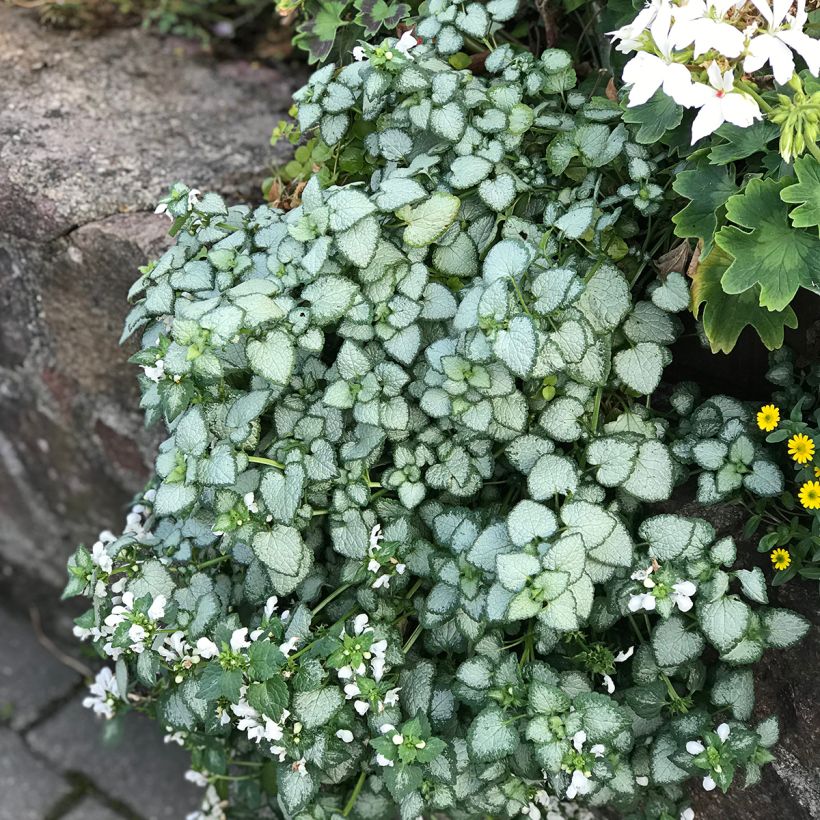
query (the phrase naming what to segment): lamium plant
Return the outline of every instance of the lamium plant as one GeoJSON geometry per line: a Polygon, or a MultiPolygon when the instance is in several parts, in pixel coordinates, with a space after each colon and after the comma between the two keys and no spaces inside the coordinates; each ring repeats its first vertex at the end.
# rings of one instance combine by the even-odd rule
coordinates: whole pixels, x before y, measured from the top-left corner
{"type": "Polygon", "coordinates": [[[178,241],[134,283],[124,337],[140,332],[141,404],[148,422],[166,424],[154,477],[138,498],[124,533],[78,549],[70,561],[67,593],[92,599],[76,630],[108,660],[86,702],[106,719],[136,708],[153,716],[192,755],[191,779],[206,787],[202,818],[453,818],[574,816],[580,806],[605,807],[626,818],[691,818],[687,781],[722,790],[756,782],[778,739],[777,718],[754,716],[753,664],[767,651],[796,644],[809,626],[800,615],[769,606],[764,576],[741,565],[734,542],[703,520],[652,509],[688,477],[687,454],[709,450],[717,473],[768,493],[777,476],[756,441],[745,443],[736,405],[717,398],[685,435],[651,407],[690,298],[686,276],[672,270],[661,280],[650,270],[647,235],[665,192],[651,180],[663,155],[637,143],[616,102],[578,89],[571,55],[551,48],[538,56],[494,38],[515,3],[432,4],[417,25],[433,42],[398,37],[367,45],[345,67],[327,64],[295,95],[301,131],[325,145],[330,176],[311,175],[291,208],[231,206],[177,183],[162,205],[178,241]],[[446,56],[461,46],[450,20],[490,46],[482,72],[456,67],[446,56]]]}

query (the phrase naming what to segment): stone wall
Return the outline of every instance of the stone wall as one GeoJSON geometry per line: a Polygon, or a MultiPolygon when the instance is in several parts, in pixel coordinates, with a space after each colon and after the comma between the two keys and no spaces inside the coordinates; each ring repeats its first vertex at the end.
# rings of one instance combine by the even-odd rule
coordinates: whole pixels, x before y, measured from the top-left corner
{"type": "Polygon", "coordinates": [[[187,43],[150,37],[140,30],[117,30],[96,38],[43,29],[29,13],[0,4],[0,393],[0,562],[35,567],[42,580],[54,586],[63,582],[65,558],[78,542],[93,540],[101,528],[121,526],[127,501],[149,474],[158,432],[143,430],[134,367],[125,363],[132,349],[117,344],[127,307],[125,296],[138,267],[169,244],[167,218],[152,214],[153,205],[176,180],[235,199],[258,200],[260,183],[274,155],[269,146],[270,132],[290,105],[290,95],[306,75],[302,67],[267,68],[240,61],[216,63],[187,43]]]}

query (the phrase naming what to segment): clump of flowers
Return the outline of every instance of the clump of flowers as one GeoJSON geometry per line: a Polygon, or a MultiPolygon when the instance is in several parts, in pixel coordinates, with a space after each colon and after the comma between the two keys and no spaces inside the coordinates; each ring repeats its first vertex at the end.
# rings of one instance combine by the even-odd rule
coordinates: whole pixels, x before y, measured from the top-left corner
{"type": "Polygon", "coordinates": [[[781,153],[787,161],[809,149],[817,157],[820,153],[815,143],[818,132],[817,106],[820,92],[807,95],[796,69],[795,57],[803,61],[812,76],[817,77],[820,70],[820,42],[804,31],[808,18],[804,0],[769,4],[768,0],[651,0],[633,21],[609,34],[621,52],[634,55],[624,67],[622,78],[629,89],[628,106],[644,105],[658,90],[685,108],[696,110],[691,137],[693,143],[716,131],[725,122],[744,128],[765,117],[781,126],[781,153]],[[766,67],[779,87],[787,87],[792,95],[780,94],[776,105],[770,105],[760,94],[766,67]]]}

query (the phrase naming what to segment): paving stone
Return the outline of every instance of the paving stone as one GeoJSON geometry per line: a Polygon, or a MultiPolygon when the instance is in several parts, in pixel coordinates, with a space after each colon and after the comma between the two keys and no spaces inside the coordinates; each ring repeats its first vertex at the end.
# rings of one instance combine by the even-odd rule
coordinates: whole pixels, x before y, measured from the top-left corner
{"type": "Polygon", "coordinates": [[[60,818],[60,820],[123,820],[122,816],[102,804],[97,800],[93,798],[86,798],[72,810],[67,814],[60,818]]]}
{"type": "Polygon", "coordinates": [[[40,645],[30,624],[17,616],[0,609],[0,628],[3,650],[0,654],[0,721],[9,723],[13,729],[22,728],[40,716],[48,705],[70,693],[80,680],[79,675],[64,665],[40,645]]]}
{"type": "Polygon", "coordinates": [[[69,793],[70,789],[66,781],[35,758],[16,734],[7,729],[0,729],[0,820],[43,820],[50,808],[69,793]]]}
{"type": "Polygon", "coordinates": [[[144,716],[134,712],[125,716],[121,733],[116,744],[104,744],[101,735],[103,724],[82,706],[79,697],[61,709],[58,713],[29,732],[27,738],[31,748],[53,763],[59,771],[80,773],[90,780],[99,791],[126,805],[146,820],[179,820],[198,807],[201,800],[201,791],[183,779],[189,764],[188,755],[176,745],[164,743],[159,726],[144,716]]]}

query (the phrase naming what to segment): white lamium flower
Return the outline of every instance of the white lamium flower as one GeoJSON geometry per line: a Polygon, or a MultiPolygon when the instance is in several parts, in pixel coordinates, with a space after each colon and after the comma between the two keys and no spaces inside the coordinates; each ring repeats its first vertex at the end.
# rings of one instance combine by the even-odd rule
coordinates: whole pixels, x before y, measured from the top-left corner
{"type": "Polygon", "coordinates": [[[716,783],[711,775],[705,775],[702,782],[703,789],[707,791],[713,791],[716,787],[716,783]]]}
{"type": "Polygon", "coordinates": [[[676,7],[674,14],[675,22],[670,35],[674,48],[685,49],[693,45],[695,59],[713,49],[727,58],[736,58],[743,52],[745,45],[745,37],[739,29],[724,19],[727,13],[739,4],[738,0],[690,0],[684,5],[676,7]]]}
{"type": "Polygon", "coordinates": [[[372,631],[372,627],[369,626],[369,618],[367,614],[360,614],[355,617],[353,621],[354,635],[360,635],[365,632],[372,631]]]}
{"type": "Polygon", "coordinates": [[[251,643],[247,640],[248,634],[248,627],[244,627],[234,630],[230,639],[230,647],[233,653],[238,653],[243,649],[249,647],[251,643]]]}
{"type": "Polygon", "coordinates": [[[352,50],[352,55],[356,61],[362,62],[367,60],[367,54],[362,46],[356,45],[352,50]]]}
{"type": "Polygon", "coordinates": [[[207,777],[200,772],[193,770],[187,770],[184,775],[184,779],[189,782],[193,783],[193,784],[202,788],[206,788],[209,782],[207,777]]]}
{"type": "MultiPolygon", "coordinates": [[[[614,657],[614,663],[621,663],[629,659],[634,653],[634,646],[630,646],[627,650],[617,653],[614,657]]],[[[605,687],[610,695],[614,693],[615,689],[615,684],[612,677],[606,673],[602,675],[605,687]]]]}
{"type": "Polygon", "coordinates": [[[293,636],[285,642],[279,646],[279,649],[286,658],[296,649],[299,641],[299,636],[293,636]]]}
{"type": "Polygon", "coordinates": [[[582,770],[575,770],[572,775],[571,781],[565,795],[567,799],[573,800],[578,795],[588,794],[591,789],[591,780],[582,770]]]}
{"type": "Polygon", "coordinates": [[[692,81],[689,70],[685,65],[675,62],[669,28],[672,24],[672,13],[668,4],[664,3],[658,10],[657,14],[650,27],[650,32],[655,46],[660,56],[643,51],[635,55],[624,68],[622,77],[625,84],[631,86],[628,99],[628,107],[640,105],[648,101],[660,87],[663,93],[680,105],[690,108],[693,103],[691,95],[692,81]]]}
{"type": "Polygon", "coordinates": [[[217,645],[210,639],[204,637],[197,639],[196,647],[196,651],[199,656],[204,659],[209,659],[217,657],[220,654],[217,645]]]}
{"type": "Polygon", "coordinates": [[[395,45],[396,50],[409,60],[413,60],[413,56],[409,52],[418,45],[420,41],[413,34],[411,29],[403,33],[395,45]]]}
{"type": "Polygon", "coordinates": [[[108,719],[114,718],[114,704],[119,698],[119,690],[114,672],[108,667],[104,667],[97,674],[94,681],[89,687],[89,695],[83,699],[82,704],[85,708],[90,708],[96,714],[108,719]]]}
{"type": "Polygon", "coordinates": [[[640,581],[643,586],[648,589],[654,588],[656,585],[651,576],[655,569],[655,565],[650,565],[646,570],[638,570],[631,575],[631,579],[634,580],[640,581]]]}
{"type": "Polygon", "coordinates": [[[377,754],[376,761],[379,766],[386,767],[394,767],[394,762],[381,754],[377,754]]]}
{"type": "Polygon", "coordinates": [[[167,597],[163,595],[159,595],[154,598],[147,612],[148,617],[152,620],[156,621],[163,617],[165,613],[165,606],[167,602],[167,597]]]}
{"type": "Polygon", "coordinates": [[[702,742],[695,740],[691,741],[688,741],[686,745],[686,750],[690,755],[695,756],[703,752],[705,748],[702,742]]]}
{"type": "Polygon", "coordinates": [[[259,511],[258,506],[255,500],[255,496],[254,492],[248,492],[243,496],[243,500],[247,509],[251,513],[258,513],[259,511]]]}
{"type": "Polygon", "coordinates": [[[341,729],[336,731],[335,736],[339,739],[346,744],[352,743],[354,737],[353,733],[349,730],[345,729],[341,729]]]}
{"type": "Polygon", "coordinates": [[[654,595],[651,592],[631,594],[628,604],[628,608],[630,612],[636,612],[641,610],[654,611],[656,607],[656,600],[654,595]]]}
{"type": "Polygon", "coordinates": [[[158,359],[153,367],[148,365],[141,365],[145,375],[148,379],[156,383],[158,383],[164,376],[164,359],[158,359]]]}
{"type": "Polygon", "coordinates": [[[110,573],[113,568],[113,561],[106,551],[105,544],[101,541],[96,541],[92,548],[92,562],[96,565],[105,573],[110,573]]]}
{"type": "Polygon", "coordinates": [[[673,604],[682,612],[687,612],[691,610],[693,606],[691,598],[696,594],[697,588],[693,582],[680,580],[672,586],[672,592],[670,596],[673,604]]]}
{"type": "Polygon", "coordinates": [[[729,725],[725,723],[721,723],[716,729],[716,733],[722,742],[725,743],[729,736],[731,731],[729,725]]]}
{"type": "Polygon", "coordinates": [[[277,596],[270,596],[267,600],[264,606],[264,615],[266,619],[270,619],[277,610],[278,602],[277,596]]]}
{"type": "Polygon", "coordinates": [[[637,785],[644,787],[649,785],[649,776],[643,776],[639,775],[635,777],[635,781],[637,785]]]}
{"type": "Polygon", "coordinates": [[[695,816],[694,810],[690,807],[686,807],[680,814],[680,820],[694,820],[695,816]]]}
{"type": "Polygon", "coordinates": [[[791,16],[789,12],[793,0],[774,0],[771,7],[763,0],[750,0],[766,21],[768,26],[767,30],[751,38],[743,64],[744,73],[753,73],[768,63],[771,67],[776,82],[781,85],[787,84],[795,72],[795,64],[792,50],[800,55],[805,61],[811,73],[816,77],[820,71],[820,41],[809,36],[802,31],[807,19],[805,8],[805,0],[798,0],[796,16],[791,16]]]}
{"type": "Polygon", "coordinates": [[[762,118],[757,102],[749,95],[735,88],[733,71],[730,69],[722,74],[716,62],[712,61],[707,70],[710,85],[695,83],[692,89],[696,100],[695,104],[700,110],[694,121],[692,131],[692,143],[712,133],[725,122],[729,122],[740,127],[748,127],[756,120],[762,118]]]}

